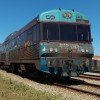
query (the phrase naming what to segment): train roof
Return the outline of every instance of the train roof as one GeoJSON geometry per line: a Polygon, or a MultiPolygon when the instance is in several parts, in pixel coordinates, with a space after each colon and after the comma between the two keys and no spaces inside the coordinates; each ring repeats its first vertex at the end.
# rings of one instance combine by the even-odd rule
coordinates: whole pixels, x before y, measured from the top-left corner
{"type": "Polygon", "coordinates": [[[40,14],[31,21],[26,25],[18,31],[12,33],[5,39],[4,44],[6,41],[10,41],[9,40],[14,38],[28,29],[33,26],[35,25],[33,24],[35,24],[40,21],[40,22],[44,21],[53,22],[59,22],[57,21],[62,22],[69,22],[76,23],[77,22],[78,23],[89,24],[89,20],[87,16],[79,12],[72,10],[56,9],[58,10],[52,10],[44,12],[40,14]]]}
{"type": "Polygon", "coordinates": [[[19,35],[31,27],[35,24],[36,24],[38,20],[38,16],[35,18],[23,27],[19,30],[12,33],[5,39],[4,43],[10,40],[11,39],[12,39],[19,35]]]}
{"type": "Polygon", "coordinates": [[[58,10],[52,10],[44,12],[39,15],[39,20],[42,21],[51,21],[49,22],[54,21],[68,22],[74,22],[87,23],[89,24],[89,20],[87,16],[79,12],[72,10],[56,9],[58,10]]]}

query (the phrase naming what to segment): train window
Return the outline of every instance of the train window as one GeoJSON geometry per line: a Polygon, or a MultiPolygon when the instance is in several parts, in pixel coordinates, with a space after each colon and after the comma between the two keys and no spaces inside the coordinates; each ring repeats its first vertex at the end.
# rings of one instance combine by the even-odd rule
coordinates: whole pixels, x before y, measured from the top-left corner
{"type": "Polygon", "coordinates": [[[14,44],[14,40],[11,40],[10,43],[10,48],[13,49],[14,44]]]}
{"type": "Polygon", "coordinates": [[[41,40],[40,39],[40,26],[41,25],[37,24],[37,41],[41,40]]]}
{"type": "Polygon", "coordinates": [[[59,40],[59,35],[58,24],[52,23],[44,23],[43,26],[43,40],[59,40]]]}
{"type": "Polygon", "coordinates": [[[33,40],[32,36],[33,38],[33,27],[29,29],[26,31],[26,43],[28,40],[31,44],[33,40]]]}
{"type": "Polygon", "coordinates": [[[33,29],[33,41],[36,41],[34,42],[39,41],[40,37],[39,36],[40,31],[39,28],[39,24],[38,24],[34,26],[33,29]]]}
{"type": "Polygon", "coordinates": [[[5,45],[5,50],[8,51],[9,49],[9,43],[8,41],[5,45]]]}
{"type": "Polygon", "coordinates": [[[60,40],[63,41],[77,41],[76,29],[76,25],[62,24],[60,24],[60,40]]]}
{"type": "Polygon", "coordinates": [[[17,48],[18,47],[17,38],[15,38],[14,41],[14,48],[17,48]]]}
{"type": "Polygon", "coordinates": [[[25,46],[24,45],[24,44],[26,40],[26,32],[22,33],[19,37],[18,35],[18,43],[19,47],[25,46]]]}
{"type": "Polygon", "coordinates": [[[37,40],[36,31],[36,27],[34,25],[33,30],[33,41],[36,41],[37,40]]]}
{"type": "Polygon", "coordinates": [[[90,40],[90,27],[88,26],[77,25],[77,29],[78,37],[78,41],[85,42],[91,41],[90,40]]]}
{"type": "Polygon", "coordinates": [[[5,46],[0,46],[0,52],[3,52],[3,47],[5,46]]]}

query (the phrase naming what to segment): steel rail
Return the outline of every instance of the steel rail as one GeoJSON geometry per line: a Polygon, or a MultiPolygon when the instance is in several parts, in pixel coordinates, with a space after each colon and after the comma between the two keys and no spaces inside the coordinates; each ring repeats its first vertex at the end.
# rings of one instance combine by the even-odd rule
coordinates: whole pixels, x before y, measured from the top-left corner
{"type": "Polygon", "coordinates": [[[89,76],[85,75],[81,75],[76,77],[83,78],[92,79],[96,80],[100,80],[100,78],[98,77],[89,76]]]}
{"type": "Polygon", "coordinates": [[[54,83],[54,85],[59,86],[65,88],[66,88],[80,92],[87,93],[92,95],[99,96],[100,98],[100,94],[99,93],[95,93],[93,92],[80,89],[73,87],[61,84],[57,83],[54,83]]]}
{"type": "Polygon", "coordinates": [[[82,74],[83,76],[87,76],[96,77],[100,78],[100,76],[99,75],[87,74],[82,74]]]}

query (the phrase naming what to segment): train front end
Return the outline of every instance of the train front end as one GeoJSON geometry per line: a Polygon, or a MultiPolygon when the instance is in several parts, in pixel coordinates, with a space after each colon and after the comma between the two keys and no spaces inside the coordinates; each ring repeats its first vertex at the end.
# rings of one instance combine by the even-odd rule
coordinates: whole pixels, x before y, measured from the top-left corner
{"type": "Polygon", "coordinates": [[[40,66],[39,70],[40,70],[43,72],[48,73],[52,75],[56,75],[62,77],[72,76],[76,76],[81,74],[85,72],[90,70],[91,63],[91,59],[93,55],[93,47],[91,41],[92,40],[91,37],[90,26],[88,18],[84,15],[78,12],[69,10],[52,10],[54,11],[49,11],[41,14],[39,18],[39,19],[41,23],[41,34],[40,51],[40,66]]]}

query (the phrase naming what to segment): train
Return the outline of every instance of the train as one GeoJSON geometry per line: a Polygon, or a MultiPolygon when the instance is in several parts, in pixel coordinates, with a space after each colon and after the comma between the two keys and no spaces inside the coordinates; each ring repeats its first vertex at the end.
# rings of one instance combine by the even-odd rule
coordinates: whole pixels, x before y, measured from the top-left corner
{"type": "Polygon", "coordinates": [[[84,14],[74,10],[60,9],[61,8],[54,10],[46,11],[40,14],[27,24],[19,30],[14,32],[10,34],[0,46],[0,67],[3,68],[8,69],[12,72],[18,72],[22,74],[24,73],[31,74],[35,72],[35,70],[37,70],[43,73],[47,73],[47,74],[56,76],[61,77],[67,77],[76,76],[84,73],[85,72],[90,70],[91,62],[94,52],[92,42],[93,40],[91,36],[91,26],[89,20],[89,18],[84,14]]]}

